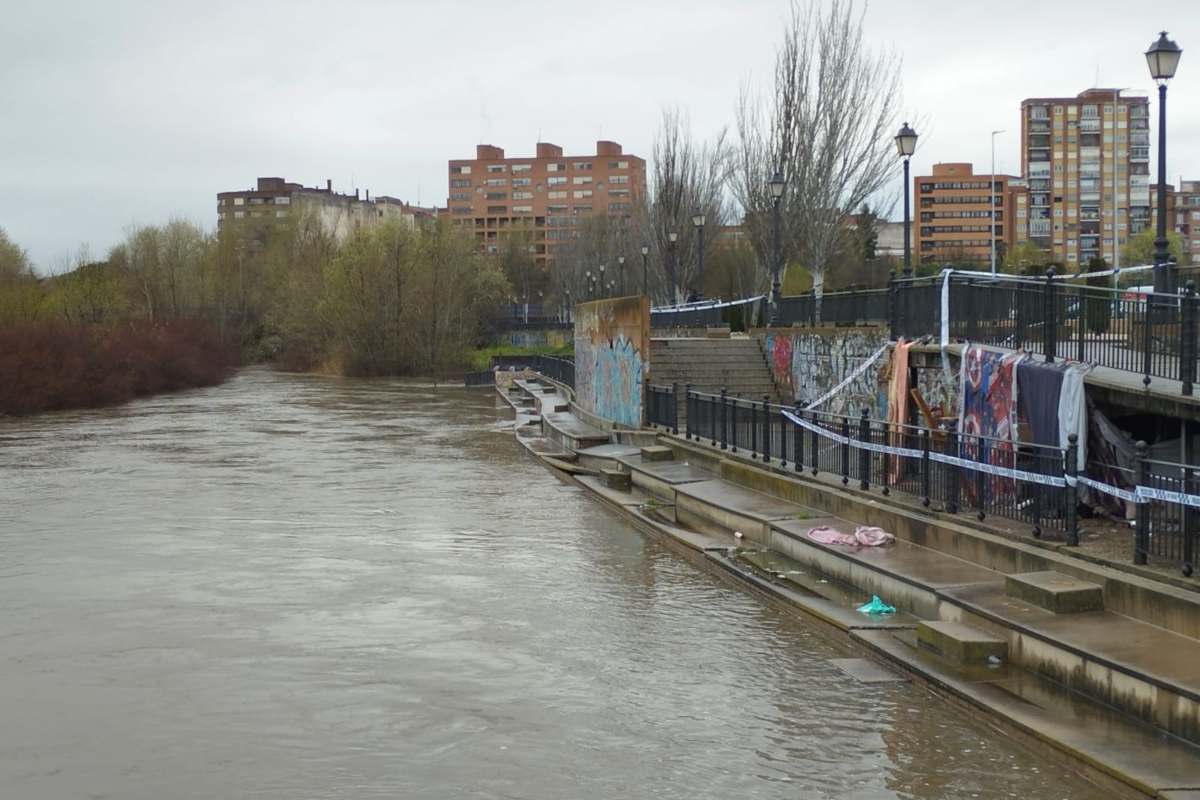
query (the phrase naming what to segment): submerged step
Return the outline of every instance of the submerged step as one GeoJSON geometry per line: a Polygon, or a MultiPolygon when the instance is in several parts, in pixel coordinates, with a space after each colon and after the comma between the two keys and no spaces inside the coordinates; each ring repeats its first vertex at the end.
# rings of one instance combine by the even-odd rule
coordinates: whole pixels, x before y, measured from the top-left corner
{"type": "Polygon", "coordinates": [[[917,638],[919,646],[932,651],[954,664],[967,665],[988,663],[990,658],[1003,662],[1007,657],[1008,645],[1006,641],[971,626],[962,623],[943,621],[923,621],[917,625],[917,638]]]}
{"type": "Polygon", "coordinates": [[[1007,596],[1019,599],[1052,612],[1062,614],[1099,610],[1103,608],[1103,591],[1101,586],[1052,571],[1037,572],[1007,575],[1005,581],[1007,596]]]}
{"type": "Polygon", "coordinates": [[[674,452],[672,448],[665,446],[655,445],[641,448],[640,452],[643,460],[648,462],[669,461],[674,459],[674,452]]]}

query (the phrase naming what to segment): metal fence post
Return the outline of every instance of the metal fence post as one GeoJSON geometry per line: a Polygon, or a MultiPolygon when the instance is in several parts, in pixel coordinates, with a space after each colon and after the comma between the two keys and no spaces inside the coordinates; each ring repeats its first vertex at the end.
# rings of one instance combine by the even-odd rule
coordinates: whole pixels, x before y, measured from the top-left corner
{"type": "Polygon", "coordinates": [[[685,439],[692,440],[694,415],[692,391],[690,382],[685,385],[685,439]]]}
{"type": "Polygon", "coordinates": [[[770,414],[769,395],[763,395],[763,424],[762,447],[762,460],[765,465],[769,465],[771,453],[771,423],[770,414]]]}
{"type": "Polygon", "coordinates": [[[723,386],[720,393],[720,448],[723,450],[728,448],[728,436],[727,391],[723,386]]]}
{"type": "MultiPolygon", "coordinates": [[[[960,469],[944,463],[943,468],[946,484],[946,511],[951,514],[956,514],[958,510],[959,484],[960,469]]],[[[951,430],[946,432],[946,436],[944,448],[945,454],[954,457],[958,457],[958,446],[957,431],[951,430]]]]}
{"type": "Polygon", "coordinates": [[[1052,266],[1047,268],[1045,275],[1044,296],[1043,347],[1047,363],[1054,362],[1056,357],[1057,329],[1058,322],[1057,317],[1056,288],[1053,278],[1056,269],[1052,266]]]}
{"type": "Polygon", "coordinates": [[[737,453],[738,433],[738,413],[737,396],[729,400],[729,408],[731,419],[731,441],[730,452],[737,453]]]}
{"type": "Polygon", "coordinates": [[[812,459],[811,470],[813,476],[818,475],[819,463],[819,434],[816,429],[819,424],[817,418],[817,412],[814,411],[809,418],[814,423],[813,428],[810,432],[810,447],[812,459]]]}
{"type": "Polygon", "coordinates": [[[1078,296],[1076,308],[1076,320],[1077,338],[1076,360],[1082,363],[1085,359],[1085,341],[1091,301],[1086,285],[1081,285],[1078,290],[1078,296]]]}
{"type": "MultiPolygon", "coordinates": [[[[870,490],[870,470],[872,453],[864,446],[859,452],[860,489],[866,491],[870,490]]],[[[861,412],[859,428],[859,440],[864,443],[869,443],[870,437],[870,428],[869,409],[864,406],[861,412]]]]}
{"type": "Polygon", "coordinates": [[[1156,295],[1152,292],[1145,296],[1143,316],[1143,383],[1147,388],[1151,382],[1152,362],[1153,320],[1155,315],[1156,295]]]}
{"type": "Polygon", "coordinates": [[[929,431],[922,427],[919,432],[921,454],[921,474],[922,496],[922,505],[929,508],[931,501],[931,471],[930,448],[930,438],[929,431]]]}
{"type": "MultiPolygon", "coordinates": [[[[802,427],[798,424],[793,423],[793,467],[796,472],[802,472],[803,468],[804,443],[802,427]]],[[[799,403],[795,403],[795,416],[799,419],[803,419],[803,411],[799,403]]]]}
{"type": "MultiPolygon", "coordinates": [[[[1137,504],[1135,516],[1135,527],[1133,563],[1137,565],[1146,565],[1149,543],[1150,510],[1147,502],[1137,504]]],[[[1139,440],[1136,445],[1137,458],[1135,486],[1146,485],[1148,473],[1148,447],[1145,441],[1139,440]]]]}
{"type": "MultiPolygon", "coordinates": [[[[987,477],[985,472],[977,469],[975,473],[977,506],[978,510],[977,517],[980,522],[986,518],[986,503],[987,477]]],[[[983,464],[988,463],[987,446],[985,437],[981,434],[976,437],[977,459],[978,463],[983,464]]]]}
{"type": "Polygon", "coordinates": [[[895,270],[890,270],[888,274],[887,309],[887,316],[889,327],[889,341],[896,341],[898,335],[897,331],[898,327],[897,308],[897,286],[895,280],[895,270]]]}
{"type": "Polygon", "coordinates": [[[842,424],[841,435],[845,441],[841,444],[841,468],[842,482],[843,486],[848,485],[849,479],[850,455],[850,446],[849,442],[850,432],[850,422],[848,417],[842,416],[842,424]]]}
{"type": "Polygon", "coordinates": [[[1077,503],[1078,489],[1077,485],[1078,463],[1078,435],[1072,432],[1068,438],[1068,446],[1066,452],[1066,462],[1064,472],[1064,501],[1066,505],[1064,510],[1066,526],[1066,542],[1068,546],[1077,547],[1079,543],[1077,520],[1077,503]]]}
{"type": "Polygon", "coordinates": [[[678,404],[679,400],[678,393],[679,384],[673,381],[671,390],[670,413],[670,420],[671,430],[674,435],[678,435],[678,404]]]}
{"type": "Polygon", "coordinates": [[[1181,300],[1181,335],[1179,351],[1180,363],[1180,379],[1182,383],[1182,396],[1192,396],[1196,376],[1197,348],[1197,324],[1196,291],[1194,282],[1189,280],[1186,285],[1181,300]]]}
{"type": "Polygon", "coordinates": [[[758,438],[757,413],[757,409],[753,400],[749,400],[750,414],[750,434],[751,438],[750,445],[750,458],[754,459],[759,450],[758,438]]]}

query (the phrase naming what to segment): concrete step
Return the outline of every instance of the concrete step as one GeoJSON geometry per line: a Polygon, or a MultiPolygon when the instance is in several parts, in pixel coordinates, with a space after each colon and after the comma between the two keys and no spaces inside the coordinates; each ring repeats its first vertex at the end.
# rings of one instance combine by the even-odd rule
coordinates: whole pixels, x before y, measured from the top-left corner
{"type": "Polygon", "coordinates": [[[1069,614],[1103,609],[1103,591],[1101,586],[1053,571],[1042,571],[1030,573],[1011,574],[1006,577],[1005,584],[1006,591],[1009,596],[1058,614],[1069,614]]]}
{"type": "Polygon", "coordinates": [[[569,413],[558,412],[543,415],[542,420],[543,431],[545,436],[569,450],[578,451],[609,442],[609,433],[582,422],[569,413]]]}
{"type": "Polygon", "coordinates": [[[674,460],[674,451],[669,447],[658,445],[641,447],[640,453],[642,460],[646,462],[669,461],[674,460]]]}
{"type": "Polygon", "coordinates": [[[578,461],[580,465],[598,470],[619,468],[618,458],[635,455],[641,451],[638,447],[617,443],[605,443],[577,450],[578,461]]]}
{"type": "Polygon", "coordinates": [[[1006,641],[971,626],[956,622],[942,621],[923,621],[917,624],[917,640],[920,647],[932,651],[953,664],[964,665],[976,665],[999,664],[1006,660],[1008,645],[1006,641]]]}
{"type": "Polygon", "coordinates": [[[633,484],[649,494],[670,504],[674,504],[676,500],[675,489],[678,485],[714,480],[714,474],[684,462],[672,460],[668,461],[649,461],[639,454],[618,459],[624,469],[630,471],[633,484]]]}
{"type": "Polygon", "coordinates": [[[632,489],[632,485],[630,473],[614,468],[603,468],[600,471],[606,487],[614,490],[627,492],[632,489]]]}
{"type": "Polygon", "coordinates": [[[807,513],[804,507],[720,480],[711,480],[675,485],[676,520],[682,525],[706,532],[741,532],[744,538],[764,545],[768,544],[771,522],[795,518],[807,513]]]}

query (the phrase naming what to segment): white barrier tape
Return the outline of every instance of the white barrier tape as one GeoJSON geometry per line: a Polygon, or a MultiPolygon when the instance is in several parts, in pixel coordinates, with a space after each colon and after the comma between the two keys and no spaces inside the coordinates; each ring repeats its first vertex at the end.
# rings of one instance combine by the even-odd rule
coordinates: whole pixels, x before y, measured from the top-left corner
{"type": "Polygon", "coordinates": [[[1144,498],[1144,502],[1151,500],[1165,501],[1196,508],[1200,508],[1200,496],[1187,494],[1178,492],[1139,485],[1135,488],[1139,497],[1144,498]]]}
{"type": "MultiPolygon", "coordinates": [[[[980,462],[930,451],[929,456],[931,460],[993,475],[1033,483],[1062,487],[1067,484],[1063,477],[1047,475],[980,462]]],[[[925,454],[921,450],[879,444],[848,438],[806,420],[800,419],[790,412],[782,411],[782,415],[795,424],[826,437],[839,444],[890,455],[899,455],[912,458],[921,458],[925,454]]]]}
{"type": "Polygon", "coordinates": [[[1138,494],[1135,490],[1127,490],[1105,484],[1083,476],[1077,476],[1075,479],[1068,478],[1068,483],[1074,481],[1099,491],[1119,498],[1135,504],[1145,502],[1138,494]]]}
{"type": "Polygon", "coordinates": [[[709,302],[698,304],[660,307],[652,308],[652,313],[684,313],[692,311],[699,311],[724,308],[738,305],[742,305],[756,302],[763,299],[764,295],[760,295],[754,297],[731,301],[709,302]]]}
{"type": "Polygon", "coordinates": [[[860,376],[871,365],[876,361],[889,349],[890,345],[886,344],[881,347],[865,361],[857,367],[843,380],[819,398],[813,401],[806,406],[806,410],[811,410],[827,401],[851,382],[860,376]]]}

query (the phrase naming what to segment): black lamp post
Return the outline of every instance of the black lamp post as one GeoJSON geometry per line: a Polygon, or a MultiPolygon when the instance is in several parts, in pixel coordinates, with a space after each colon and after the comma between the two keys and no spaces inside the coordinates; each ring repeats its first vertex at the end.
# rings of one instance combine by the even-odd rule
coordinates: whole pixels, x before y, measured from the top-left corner
{"type": "Polygon", "coordinates": [[[781,254],[780,231],[780,204],[786,185],[785,180],[780,170],[776,170],[768,185],[772,199],[773,207],[773,237],[772,284],[769,325],[773,326],[777,323],[778,309],[781,293],[781,254]]]}
{"type": "Polygon", "coordinates": [[[668,253],[669,257],[668,261],[670,286],[669,305],[674,306],[677,302],[676,258],[676,245],[678,237],[678,232],[672,231],[667,234],[668,238],[668,253]]]}
{"type": "Polygon", "coordinates": [[[571,293],[569,289],[565,290],[566,302],[566,322],[569,326],[571,322],[571,293]]]}
{"type": "Polygon", "coordinates": [[[1167,32],[1163,31],[1158,38],[1145,53],[1152,78],[1158,82],[1159,102],[1157,213],[1154,265],[1154,292],[1173,292],[1176,288],[1174,271],[1169,264],[1169,248],[1167,235],[1166,184],[1166,102],[1167,82],[1175,75],[1182,51],[1175,42],[1167,38],[1167,32]]]}
{"type": "Polygon", "coordinates": [[[910,235],[910,179],[909,174],[910,166],[909,161],[915,150],[918,134],[905,122],[895,138],[898,153],[903,159],[904,227],[903,231],[904,251],[903,278],[908,278],[912,277],[910,235]]]}
{"type": "Polygon", "coordinates": [[[625,283],[624,274],[625,256],[621,255],[617,257],[618,267],[618,276],[617,287],[620,295],[624,295],[625,291],[625,283]]]}
{"type": "Polygon", "coordinates": [[[607,286],[605,282],[605,265],[600,265],[599,270],[599,284],[601,291],[601,297],[607,297],[607,286]]]}
{"type": "Polygon", "coordinates": [[[594,293],[595,281],[590,270],[586,270],[585,273],[585,281],[587,285],[589,299],[594,298],[594,293]]]}
{"type": "Polygon", "coordinates": [[[643,244],[640,249],[643,267],[643,294],[648,296],[648,278],[647,261],[649,249],[648,245],[643,244]]]}
{"type": "Polygon", "coordinates": [[[697,210],[692,217],[692,221],[697,230],[698,236],[698,261],[696,285],[692,299],[699,301],[704,298],[703,284],[704,262],[704,229],[706,220],[705,215],[702,210],[697,210]]]}

